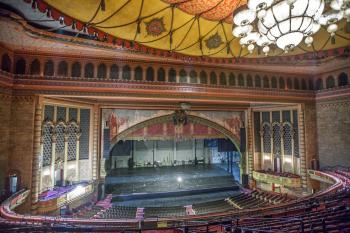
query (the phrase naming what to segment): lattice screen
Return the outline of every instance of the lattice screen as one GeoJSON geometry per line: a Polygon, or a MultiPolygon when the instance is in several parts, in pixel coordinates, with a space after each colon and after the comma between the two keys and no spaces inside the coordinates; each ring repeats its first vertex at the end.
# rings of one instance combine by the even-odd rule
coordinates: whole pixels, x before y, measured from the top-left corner
{"type": "Polygon", "coordinates": [[[79,152],[79,159],[88,159],[89,157],[89,138],[90,118],[90,109],[80,109],[80,126],[81,132],[79,152]]]}
{"type": "Polygon", "coordinates": [[[271,153],[271,139],[270,124],[268,123],[263,123],[263,127],[262,125],[263,131],[263,147],[264,153],[271,153]]]}
{"type": "Polygon", "coordinates": [[[257,152],[261,152],[261,146],[260,129],[260,112],[254,112],[254,139],[255,151],[257,152]]]}
{"type": "Polygon", "coordinates": [[[44,110],[44,119],[47,120],[52,121],[54,117],[54,106],[49,105],[45,105],[44,110]]]}
{"type": "Polygon", "coordinates": [[[76,125],[75,124],[71,124],[69,125],[68,126],[68,152],[67,157],[68,161],[74,160],[76,159],[76,155],[77,139],[77,133],[78,129],[76,125]]]}
{"type": "Polygon", "coordinates": [[[281,155],[281,128],[280,123],[273,123],[273,153],[281,155]]]}
{"type": "Polygon", "coordinates": [[[57,107],[57,121],[65,121],[66,119],[66,108],[64,107],[57,107]]]}
{"type": "Polygon", "coordinates": [[[43,158],[42,165],[45,166],[49,165],[51,164],[52,148],[52,135],[53,131],[51,125],[47,124],[46,123],[43,127],[43,136],[42,134],[43,140],[43,158]]]}
{"type": "Polygon", "coordinates": [[[64,136],[65,138],[65,126],[62,124],[60,124],[56,126],[56,160],[58,159],[62,159],[60,160],[64,161],[65,145],[64,136]]]}
{"type": "Polygon", "coordinates": [[[297,112],[295,109],[293,112],[293,128],[294,132],[293,136],[294,140],[294,156],[298,157],[300,156],[299,151],[299,140],[298,119],[297,112]]]}
{"type": "Polygon", "coordinates": [[[285,123],[283,127],[284,134],[283,132],[283,134],[284,154],[288,155],[292,155],[292,140],[293,136],[292,133],[292,128],[290,124],[286,123],[285,123]]]}

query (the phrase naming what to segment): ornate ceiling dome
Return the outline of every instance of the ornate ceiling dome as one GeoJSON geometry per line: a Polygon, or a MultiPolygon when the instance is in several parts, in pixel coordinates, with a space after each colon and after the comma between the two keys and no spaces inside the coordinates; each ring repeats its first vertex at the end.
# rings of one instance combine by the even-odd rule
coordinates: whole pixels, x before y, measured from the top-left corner
{"type": "MultiPolygon", "coordinates": [[[[49,29],[51,31],[64,30],[75,33],[75,36],[88,35],[92,38],[109,43],[130,44],[134,47],[142,48],[150,48],[161,51],[199,57],[235,58],[242,57],[252,58],[265,56],[262,51],[256,50],[252,53],[240,45],[240,38],[232,36],[232,14],[238,8],[246,7],[247,0],[117,0],[59,0],[22,0],[30,4],[26,4],[28,8],[32,7],[44,16],[61,22],[61,27],[49,29]]],[[[339,28],[335,37],[336,43],[331,43],[327,29],[322,28],[314,38],[314,43],[311,48],[301,44],[287,55],[293,55],[350,46],[349,37],[345,29],[346,19],[339,23],[339,28]]],[[[278,50],[271,46],[269,56],[275,56],[284,55],[283,51],[278,50]]]]}
{"type": "Polygon", "coordinates": [[[247,3],[247,0],[190,0],[192,1],[184,0],[162,0],[171,4],[176,4],[178,8],[182,10],[187,13],[194,15],[199,15],[205,19],[216,21],[224,20],[227,23],[232,24],[232,13],[239,7],[247,3]]]}

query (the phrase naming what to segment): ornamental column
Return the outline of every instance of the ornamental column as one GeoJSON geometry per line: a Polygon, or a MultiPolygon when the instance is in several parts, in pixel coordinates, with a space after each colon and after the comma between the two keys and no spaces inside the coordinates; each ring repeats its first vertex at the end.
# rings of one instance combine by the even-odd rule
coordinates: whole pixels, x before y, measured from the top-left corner
{"type": "Polygon", "coordinates": [[[42,101],[41,97],[38,97],[36,102],[35,105],[34,126],[34,136],[33,151],[32,172],[31,196],[32,211],[35,211],[36,207],[36,203],[38,202],[38,198],[40,190],[41,176],[41,159],[40,159],[42,148],[41,134],[42,116],[42,101]]]}
{"type": "Polygon", "coordinates": [[[75,180],[77,183],[80,179],[80,171],[79,167],[80,153],[79,154],[80,150],[80,140],[81,132],[78,132],[76,135],[76,155],[75,166],[76,172],[75,170],[76,177],[75,175],[75,180]]]}
{"type": "Polygon", "coordinates": [[[298,113],[299,133],[299,143],[300,161],[301,181],[302,188],[305,192],[307,189],[307,172],[306,159],[305,140],[305,121],[304,123],[305,117],[304,118],[305,111],[304,106],[299,105],[298,109],[298,113]]]}
{"type": "Polygon", "coordinates": [[[252,174],[254,169],[254,160],[253,141],[253,134],[252,119],[253,117],[252,110],[250,107],[247,112],[247,119],[248,123],[247,126],[248,150],[248,166],[247,173],[248,173],[250,178],[252,178],[252,174]]]}
{"type": "MultiPolygon", "coordinates": [[[[63,184],[65,187],[67,180],[67,173],[68,169],[67,165],[68,161],[68,137],[69,139],[68,125],[67,127],[64,134],[64,163],[63,180],[63,184]]],[[[68,111],[67,112],[68,114],[68,111]]]]}
{"type": "Polygon", "coordinates": [[[56,152],[56,144],[57,138],[56,133],[54,128],[54,131],[52,135],[52,149],[51,166],[51,187],[54,187],[55,185],[55,168],[56,152]]]}
{"type": "Polygon", "coordinates": [[[99,110],[99,106],[97,105],[95,105],[93,109],[93,115],[92,136],[92,179],[95,180],[96,180],[100,177],[98,164],[99,158],[100,155],[98,146],[99,134],[99,110]]]}

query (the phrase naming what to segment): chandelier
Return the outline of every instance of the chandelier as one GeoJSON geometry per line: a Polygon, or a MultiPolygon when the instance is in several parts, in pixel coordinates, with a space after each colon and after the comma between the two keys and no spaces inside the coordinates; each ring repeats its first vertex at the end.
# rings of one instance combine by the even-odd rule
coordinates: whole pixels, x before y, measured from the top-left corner
{"type": "Polygon", "coordinates": [[[246,8],[234,13],[233,19],[234,27],[232,32],[235,37],[240,38],[240,45],[243,47],[247,46],[248,51],[252,53],[256,46],[260,47],[265,55],[268,55],[271,45],[275,44],[279,48],[286,52],[290,51],[304,41],[307,46],[311,46],[313,42],[313,35],[318,32],[321,26],[325,26],[333,41],[335,33],[338,29],[337,23],[345,17],[349,23],[350,19],[350,0],[258,0],[248,0],[246,8]]]}

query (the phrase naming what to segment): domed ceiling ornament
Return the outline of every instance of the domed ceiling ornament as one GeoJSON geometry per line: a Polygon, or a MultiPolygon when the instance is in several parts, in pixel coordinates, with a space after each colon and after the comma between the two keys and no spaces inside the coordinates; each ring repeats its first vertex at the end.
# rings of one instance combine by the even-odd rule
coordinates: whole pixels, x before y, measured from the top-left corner
{"type": "Polygon", "coordinates": [[[233,32],[234,36],[240,38],[240,43],[242,47],[247,46],[250,53],[253,53],[255,46],[261,47],[266,56],[270,50],[269,46],[275,44],[279,48],[285,52],[289,52],[299,45],[303,40],[307,46],[311,46],[314,42],[313,35],[317,33],[322,26],[326,27],[332,42],[338,28],[338,24],[341,19],[345,17],[350,22],[350,0],[271,0],[248,0],[247,4],[247,8],[234,13],[233,18],[234,27],[233,32]]]}
{"type": "Polygon", "coordinates": [[[147,22],[145,22],[147,34],[155,37],[159,36],[164,32],[166,31],[164,22],[163,21],[163,17],[159,18],[154,18],[147,22]]]}
{"type": "Polygon", "coordinates": [[[214,49],[220,47],[220,45],[224,43],[221,37],[218,33],[217,31],[215,34],[211,36],[207,39],[206,38],[205,43],[208,49],[214,49]]]}

